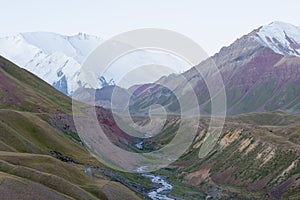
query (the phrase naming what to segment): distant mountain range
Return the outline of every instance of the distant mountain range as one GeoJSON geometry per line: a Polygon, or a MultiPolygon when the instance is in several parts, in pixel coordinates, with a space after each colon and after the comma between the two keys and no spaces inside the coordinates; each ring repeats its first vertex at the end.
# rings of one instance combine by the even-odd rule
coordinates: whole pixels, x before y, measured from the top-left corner
{"type": "MultiPolygon", "coordinates": [[[[197,94],[202,113],[210,113],[210,104],[208,90],[202,77],[197,76],[197,69],[209,68],[212,60],[220,71],[224,81],[227,97],[228,114],[235,114],[259,111],[271,111],[280,109],[291,112],[300,112],[299,70],[300,56],[300,27],[282,22],[274,22],[261,27],[242,37],[229,46],[223,48],[212,57],[187,71],[182,74],[192,83],[194,90],[197,94]]],[[[101,38],[81,33],[73,36],[65,36],[53,33],[42,32],[22,33],[15,36],[0,38],[0,54],[38,76],[63,93],[71,95],[81,87],[101,90],[97,92],[105,95],[97,95],[97,104],[109,108],[113,87],[103,88],[101,86],[109,86],[108,82],[115,80],[117,85],[123,73],[129,70],[134,66],[144,63],[161,63],[174,65],[178,72],[187,69],[187,65],[166,54],[156,53],[149,55],[145,52],[138,52],[129,56],[121,61],[117,67],[110,69],[104,78],[99,75],[99,82],[92,85],[85,85],[85,80],[79,79],[81,65],[89,54],[103,41],[101,38]]],[[[131,99],[131,108],[137,112],[147,112],[148,106],[154,103],[162,103],[172,112],[178,112],[180,107],[173,105],[176,101],[175,97],[171,95],[172,91],[166,93],[163,87],[156,87],[161,83],[172,85],[175,91],[184,90],[187,97],[189,92],[185,88],[187,83],[183,83],[177,79],[176,75],[166,76],[160,79],[159,73],[153,80],[159,80],[151,84],[141,84],[122,90],[122,86],[118,88],[118,93],[129,95],[135,90],[131,99]]],[[[215,76],[211,73],[210,78],[215,76]]]]}
{"type": "MultiPolygon", "coordinates": [[[[125,73],[129,72],[134,67],[143,64],[163,64],[167,66],[172,65],[172,69],[175,69],[175,73],[183,72],[189,68],[188,64],[175,58],[166,53],[158,52],[138,51],[131,54],[121,59],[113,65],[113,67],[104,74],[96,74],[102,80],[92,85],[88,84],[79,76],[81,67],[88,55],[99,45],[104,41],[101,38],[83,33],[78,33],[77,35],[69,36],[54,33],[44,32],[30,32],[28,33],[22,33],[12,36],[0,38],[0,54],[14,63],[36,75],[65,94],[72,95],[78,88],[82,87],[98,89],[105,85],[109,85],[110,80],[119,81],[125,73]]],[[[160,72],[157,74],[152,74],[150,81],[154,81],[164,74],[160,72]]],[[[134,84],[128,79],[127,84],[134,84]]],[[[149,77],[144,77],[145,80],[149,80],[149,77]]]]}

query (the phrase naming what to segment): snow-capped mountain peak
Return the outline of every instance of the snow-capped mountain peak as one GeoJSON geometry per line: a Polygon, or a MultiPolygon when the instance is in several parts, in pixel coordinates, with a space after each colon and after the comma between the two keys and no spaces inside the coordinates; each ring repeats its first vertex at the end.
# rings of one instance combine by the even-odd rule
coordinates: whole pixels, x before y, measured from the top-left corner
{"type": "Polygon", "coordinates": [[[263,26],[256,30],[256,37],[260,43],[267,47],[271,48],[274,52],[284,55],[289,55],[300,56],[300,27],[295,26],[291,24],[283,22],[276,21],[264,26],[263,26]]]}
{"type": "Polygon", "coordinates": [[[61,34],[46,32],[29,32],[25,33],[21,33],[13,36],[8,36],[0,39],[0,55],[1,55],[12,61],[21,67],[26,69],[44,80],[66,94],[71,95],[79,86],[77,80],[81,66],[81,65],[87,57],[103,40],[97,36],[93,36],[81,33],[71,36],[59,35],[61,34]]]}

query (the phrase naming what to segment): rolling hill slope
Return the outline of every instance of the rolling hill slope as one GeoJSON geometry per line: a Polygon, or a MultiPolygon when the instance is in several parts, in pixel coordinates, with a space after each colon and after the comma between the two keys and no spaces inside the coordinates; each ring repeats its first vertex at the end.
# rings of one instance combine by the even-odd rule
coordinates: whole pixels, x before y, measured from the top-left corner
{"type": "MultiPolygon", "coordinates": [[[[210,121],[209,117],[202,117],[196,137],[189,149],[177,160],[167,167],[156,172],[169,178],[170,182],[174,184],[174,190],[171,191],[171,195],[183,197],[185,199],[194,200],[205,199],[205,197],[200,197],[200,191],[206,194],[206,200],[210,196],[211,199],[255,199],[259,200],[264,199],[298,199],[300,192],[300,166],[299,162],[300,150],[300,116],[291,114],[281,111],[276,112],[256,113],[245,114],[227,117],[222,133],[213,149],[208,155],[203,158],[198,157],[199,151],[205,140],[208,135],[207,131],[210,121]]],[[[166,124],[162,134],[157,136],[160,139],[150,138],[144,140],[144,149],[147,151],[163,147],[165,144],[169,143],[177,128],[176,124],[180,119],[175,117],[166,124]]],[[[193,127],[193,121],[188,126],[193,127]]]]}

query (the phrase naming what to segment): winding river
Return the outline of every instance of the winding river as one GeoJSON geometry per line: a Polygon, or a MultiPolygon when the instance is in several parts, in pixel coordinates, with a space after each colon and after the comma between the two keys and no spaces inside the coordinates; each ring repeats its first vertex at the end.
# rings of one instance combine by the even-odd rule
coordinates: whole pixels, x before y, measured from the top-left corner
{"type": "Polygon", "coordinates": [[[160,187],[154,190],[153,190],[147,194],[149,198],[150,198],[153,200],[175,200],[172,198],[168,197],[168,194],[173,188],[174,187],[163,178],[161,176],[150,174],[142,174],[142,176],[143,176],[150,179],[152,182],[160,185],[160,187]]]}
{"type": "MultiPolygon", "coordinates": [[[[168,182],[167,181],[166,179],[158,175],[156,175],[148,173],[143,173],[147,167],[146,166],[142,166],[137,169],[138,174],[139,173],[141,173],[142,176],[150,179],[152,182],[153,183],[160,185],[160,187],[151,191],[148,194],[147,192],[147,196],[153,200],[176,200],[173,198],[168,197],[169,192],[173,189],[173,185],[168,182]]],[[[135,145],[138,149],[143,150],[144,148],[144,143],[141,141],[135,145]]]]}

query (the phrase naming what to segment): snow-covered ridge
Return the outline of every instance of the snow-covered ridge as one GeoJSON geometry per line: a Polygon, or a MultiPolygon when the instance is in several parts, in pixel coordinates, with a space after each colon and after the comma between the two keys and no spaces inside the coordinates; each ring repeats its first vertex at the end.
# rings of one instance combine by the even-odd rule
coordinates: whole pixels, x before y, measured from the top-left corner
{"type": "Polygon", "coordinates": [[[263,26],[256,31],[256,38],[259,42],[265,46],[270,48],[275,52],[284,55],[289,55],[300,56],[300,27],[298,27],[288,23],[280,22],[276,21],[269,24],[265,26],[263,26]]]}
{"type": "Polygon", "coordinates": [[[33,32],[29,33],[20,33],[26,41],[31,44],[42,50],[47,54],[51,54],[57,52],[61,52],[67,56],[74,58],[77,62],[82,63],[86,57],[98,45],[102,42],[102,39],[96,36],[88,35],[84,33],[79,33],[75,35],[71,36],[67,36],[61,35],[55,33],[43,32],[33,32]]]}
{"type": "Polygon", "coordinates": [[[23,68],[31,72],[66,94],[72,94],[79,86],[77,82],[78,73],[84,60],[102,41],[102,38],[81,33],[71,36],[66,36],[54,33],[44,32],[31,32],[27,33],[21,33],[17,35],[0,38],[0,54],[23,68]]]}

